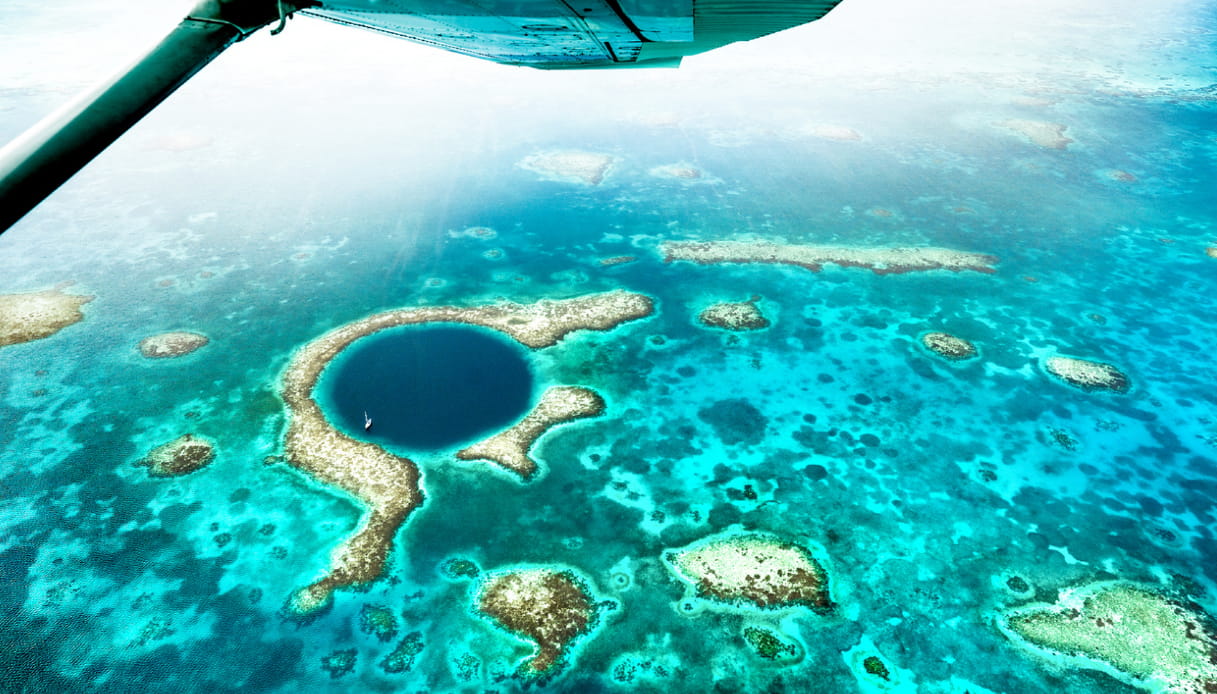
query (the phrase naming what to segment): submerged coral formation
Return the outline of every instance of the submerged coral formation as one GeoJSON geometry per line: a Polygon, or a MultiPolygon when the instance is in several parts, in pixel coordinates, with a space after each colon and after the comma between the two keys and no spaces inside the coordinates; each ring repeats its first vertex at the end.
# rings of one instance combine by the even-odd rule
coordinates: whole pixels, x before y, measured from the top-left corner
{"type": "Polygon", "coordinates": [[[144,339],[139,343],[139,350],[144,357],[151,358],[169,358],[182,356],[191,353],[208,344],[209,339],[202,334],[186,331],[172,331],[151,336],[144,339]]]}
{"type": "Polygon", "coordinates": [[[343,649],[335,651],[329,655],[321,658],[321,668],[328,673],[332,679],[338,679],[348,674],[354,670],[357,660],[357,649],[343,649]]]}
{"type": "Polygon", "coordinates": [[[792,658],[798,653],[795,646],[784,641],[772,631],[762,627],[750,626],[745,628],[743,634],[745,640],[761,658],[772,660],[780,660],[792,658]]]}
{"type": "Polygon", "coordinates": [[[365,604],[361,609],[359,620],[360,629],[363,633],[375,636],[379,641],[384,642],[392,640],[397,634],[399,627],[399,620],[391,609],[382,605],[365,604]]]}
{"type": "Polygon", "coordinates": [[[544,300],[531,304],[503,303],[472,307],[431,307],[400,309],[376,314],[335,329],[300,348],[283,374],[281,396],[289,411],[290,420],[285,443],[284,461],[320,482],[348,492],[361,501],[367,510],[356,532],[333,552],[329,574],[296,592],[288,601],[287,612],[305,618],[328,605],[334,589],[367,583],[381,576],[397,530],[423,499],[417,465],[407,458],[396,456],[375,445],[348,437],[331,426],[312,394],[323,370],[339,353],[360,338],[392,327],[438,322],[454,322],[487,327],[501,332],[533,349],[552,346],[574,330],[606,330],[653,313],[653,301],[645,295],[615,291],[563,300],[544,300]]]}
{"type": "Polygon", "coordinates": [[[665,557],[671,569],[680,577],[692,583],[700,597],[728,603],[752,605],[763,608],[780,608],[799,605],[819,609],[832,607],[827,572],[807,549],[777,538],[758,534],[746,534],[714,538],[687,548],[667,553],[665,557]]]}
{"type": "Polygon", "coordinates": [[[1127,392],[1130,387],[1130,381],[1124,373],[1111,364],[1077,358],[1056,356],[1047,359],[1044,364],[1046,370],[1055,377],[1068,384],[1086,391],[1107,390],[1119,393],[1127,392]]]}
{"type": "Polygon", "coordinates": [[[817,272],[826,264],[869,269],[877,274],[895,274],[943,269],[953,271],[971,270],[984,273],[995,273],[992,265],[997,262],[996,256],[941,248],[924,247],[914,248],[851,247],[787,244],[759,241],[664,242],[660,247],[666,263],[681,260],[699,264],[742,263],[782,264],[793,265],[817,272]]]}
{"type": "Polygon", "coordinates": [[[875,655],[865,656],[862,662],[863,669],[866,674],[886,681],[890,679],[890,673],[887,667],[882,660],[882,659],[875,655]]]}
{"type": "Polygon", "coordinates": [[[395,674],[410,671],[413,667],[417,657],[422,651],[425,645],[423,641],[421,632],[415,631],[404,636],[394,649],[380,663],[381,669],[388,674],[395,674]]]}
{"type": "Polygon", "coordinates": [[[725,302],[713,304],[700,312],[697,319],[705,326],[735,331],[758,330],[769,326],[770,322],[757,305],[761,297],[753,297],[747,301],[739,302],[725,302]]]}
{"type": "Polygon", "coordinates": [[[1061,150],[1065,149],[1073,140],[1063,135],[1067,127],[1061,124],[1042,121],[1023,119],[1009,119],[996,123],[996,125],[1021,135],[1032,143],[1044,148],[1061,150]]]}
{"type": "Polygon", "coordinates": [[[560,664],[572,643],[592,629],[596,616],[596,607],[591,594],[584,581],[569,571],[559,571],[543,568],[533,568],[507,571],[489,576],[480,588],[476,607],[479,612],[511,632],[533,641],[538,650],[521,665],[521,673],[536,675],[550,671],[560,664]]]}
{"type": "Polygon", "coordinates": [[[1135,683],[1175,694],[1200,694],[1217,690],[1217,641],[1211,627],[1211,619],[1147,589],[1125,584],[1097,584],[1070,591],[1064,591],[1055,605],[1018,609],[1006,616],[1005,623],[1011,635],[1031,646],[1063,656],[1073,656],[1094,667],[1108,666],[1118,675],[1135,683]]]}
{"type": "Polygon", "coordinates": [[[80,309],[82,305],[93,300],[94,296],[67,294],[58,288],[45,291],[0,295],[0,347],[49,337],[66,327],[82,320],[84,316],[80,309]]]}
{"type": "Polygon", "coordinates": [[[949,360],[964,360],[976,356],[977,350],[971,342],[953,335],[943,332],[928,332],[921,337],[922,344],[931,351],[949,360]]]}
{"type": "Polygon", "coordinates": [[[153,477],[174,477],[192,473],[210,464],[215,457],[214,446],[209,440],[190,434],[186,434],[174,440],[156,447],[143,458],[136,462],[137,465],[149,468],[148,474],[153,477]]]}
{"type": "Polygon", "coordinates": [[[459,451],[455,456],[461,460],[488,460],[526,480],[530,479],[537,471],[537,464],[528,454],[537,439],[550,428],[559,424],[581,418],[597,416],[603,412],[605,404],[600,395],[590,389],[573,386],[559,386],[547,389],[539,402],[525,418],[507,430],[459,451]]]}
{"type": "Polygon", "coordinates": [[[625,264],[633,262],[637,260],[637,257],[632,255],[620,255],[618,256],[607,257],[599,259],[599,264],[602,266],[611,266],[625,264]]]}
{"type": "Polygon", "coordinates": [[[525,158],[519,165],[547,179],[568,182],[574,182],[594,186],[602,182],[613,162],[613,157],[606,154],[572,150],[564,150],[537,153],[525,158]]]}

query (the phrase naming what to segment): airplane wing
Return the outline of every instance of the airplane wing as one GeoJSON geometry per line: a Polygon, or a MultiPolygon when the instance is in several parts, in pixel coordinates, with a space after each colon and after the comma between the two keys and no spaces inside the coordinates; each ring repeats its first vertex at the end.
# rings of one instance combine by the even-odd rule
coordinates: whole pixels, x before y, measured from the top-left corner
{"type": "Polygon", "coordinates": [[[682,57],[703,52],[734,42],[748,40],[819,19],[836,6],[841,0],[323,0],[319,6],[303,9],[300,14],[318,17],[340,24],[356,26],[494,62],[546,69],[649,67],[676,66],[682,57]]]}

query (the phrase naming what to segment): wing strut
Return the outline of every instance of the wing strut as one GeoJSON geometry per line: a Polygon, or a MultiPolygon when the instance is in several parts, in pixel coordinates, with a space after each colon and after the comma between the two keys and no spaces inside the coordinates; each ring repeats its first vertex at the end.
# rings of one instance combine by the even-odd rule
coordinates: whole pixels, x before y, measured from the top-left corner
{"type": "Polygon", "coordinates": [[[123,72],[42,120],[0,151],[0,234],[8,229],[208,63],[233,44],[272,22],[283,22],[288,14],[313,3],[307,0],[202,0],[159,44],[123,72]]]}

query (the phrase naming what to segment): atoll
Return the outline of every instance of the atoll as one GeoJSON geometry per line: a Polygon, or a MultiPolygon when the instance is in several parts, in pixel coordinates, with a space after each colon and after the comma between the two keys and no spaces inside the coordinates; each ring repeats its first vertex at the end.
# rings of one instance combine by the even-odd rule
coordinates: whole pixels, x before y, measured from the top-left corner
{"type": "Polygon", "coordinates": [[[66,294],[57,288],[45,291],[0,295],[0,347],[46,338],[83,319],[80,307],[94,299],[91,295],[66,294]]]}
{"type": "Polygon", "coordinates": [[[488,460],[526,480],[530,479],[538,469],[536,462],[528,454],[537,439],[550,428],[559,424],[577,419],[596,416],[602,413],[605,407],[604,399],[593,390],[574,386],[558,386],[547,389],[538,403],[527,416],[509,429],[459,451],[455,456],[463,461],[488,460]]]}
{"type": "Polygon", "coordinates": [[[1209,617],[1141,587],[1111,583],[1092,585],[1062,592],[1057,604],[1014,610],[1004,618],[1008,635],[1036,649],[1042,649],[1058,656],[1075,658],[1097,669],[1106,669],[1130,683],[1176,694],[1198,694],[1217,691],[1217,645],[1209,617]]]}
{"type": "Polygon", "coordinates": [[[532,304],[501,303],[472,307],[444,306],[400,309],[379,313],[336,328],[300,348],[284,372],[280,394],[288,410],[289,422],[284,449],[284,461],[321,483],[349,492],[367,509],[356,532],[332,553],[330,573],[314,583],[300,589],[289,599],[286,610],[299,619],[327,606],[335,588],[369,583],[381,576],[398,528],[423,500],[417,465],[407,458],[396,456],[373,444],[354,439],[336,430],[328,421],[312,394],[323,370],[335,356],[358,339],[388,328],[436,322],[453,322],[492,328],[535,350],[553,345],[575,330],[609,330],[625,322],[648,316],[653,312],[653,301],[647,296],[620,290],[563,300],[542,300],[532,304]]]}
{"type": "Polygon", "coordinates": [[[1045,369],[1053,376],[1070,385],[1086,391],[1107,390],[1119,393],[1126,393],[1130,387],[1130,382],[1127,376],[1115,366],[1106,363],[1075,358],[1058,356],[1049,358],[1044,363],[1045,369]]]}
{"type": "Polygon", "coordinates": [[[584,582],[571,572],[538,568],[507,571],[489,576],[480,588],[477,600],[477,611],[509,631],[533,641],[538,649],[521,666],[521,674],[540,675],[550,671],[560,664],[572,642],[592,629],[596,616],[596,606],[584,582]]]}
{"type": "Polygon", "coordinates": [[[921,343],[931,351],[946,359],[956,361],[968,359],[977,356],[977,350],[971,342],[953,335],[943,332],[929,332],[921,336],[921,343]]]}
{"type": "Polygon", "coordinates": [[[1011,119],[997,122],[996,125],[1021,135],[1032,143],[1044,148],[1061,150],[1065,149],[1073,140],[1064,135],[1067,126],[1056,123],[1023,119],[1011,119]]]}
{"type": "Polygon", "coordinates": [[[989,255],[939,248],[860,248],[813,245],[782,244],[765,241],[720,241],[702,242],[680,241],[662,243],[660,247],[666,263],[681,260],[701,264],[738,263],[782,264],[793,265],[817,272],[826,264],[869,269],[877,274],[895,274],[943,269],[957,272],[969,270],[985,273],[993,273],[997,258],[989,255]]]}
{"type": "Polygon", "coordinates": [[[732,604],[745,604],[763,608],[779,608],[799,606],[821,609],[832,607],[827,572],[806,548],[777,538],[758,534],[749,534],[715,538],[664,555],[674,574],[692,583],[699,597],[732,604]]]}
{"type": "Polygon", "coordinates": [[[519,165],[523,168],[532,171],[549,180],[579,183],[592,186],[599,185],[604,179],[614,160],[611,155],[581,151],[565,150],[538,153],[525,158],[519,165]]]}
{"type": "Polygon", "coordinates": [[[175,477],[192,473],[210,464],[215,456],[213,443],[206,439],[189,433],[174,440],[156,447],[143,458],[137,461],[135,465],[149,467],[148,474],[153,477],[175,477]]]}
{"type": "Polygon", "coordinates": [[[738,302],[727,302],[717,303],[707,307],[699,313],[698,319],[704,326],[734,331],[759,330],[769,327],[770,321],[766,318],[757,305],[760,297],[754,297],[748,301],[738,302]]]}
{"type": "Polygon", "coordinates": [[[166,358],[179,357],[191,353],[208,344],[209,339],[202,334],[185,331],[172,331],[151,336],[143,339],[139,344],[139,350],[144,357],[151,358],[166,358]]]}

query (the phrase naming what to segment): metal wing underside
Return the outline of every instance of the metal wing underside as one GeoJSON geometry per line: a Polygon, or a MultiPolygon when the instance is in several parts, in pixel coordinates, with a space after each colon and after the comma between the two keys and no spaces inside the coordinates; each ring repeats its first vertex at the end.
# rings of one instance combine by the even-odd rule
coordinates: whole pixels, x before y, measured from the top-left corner
{"type": "Polygon", "coordinates": [[[821,18],[842,0],[321,0],[320,4],[300,12],[342,24],[361,27],[491,61],[547,69],[676,66],[683,57],[738,41],[749,40],[821,18]]]}

